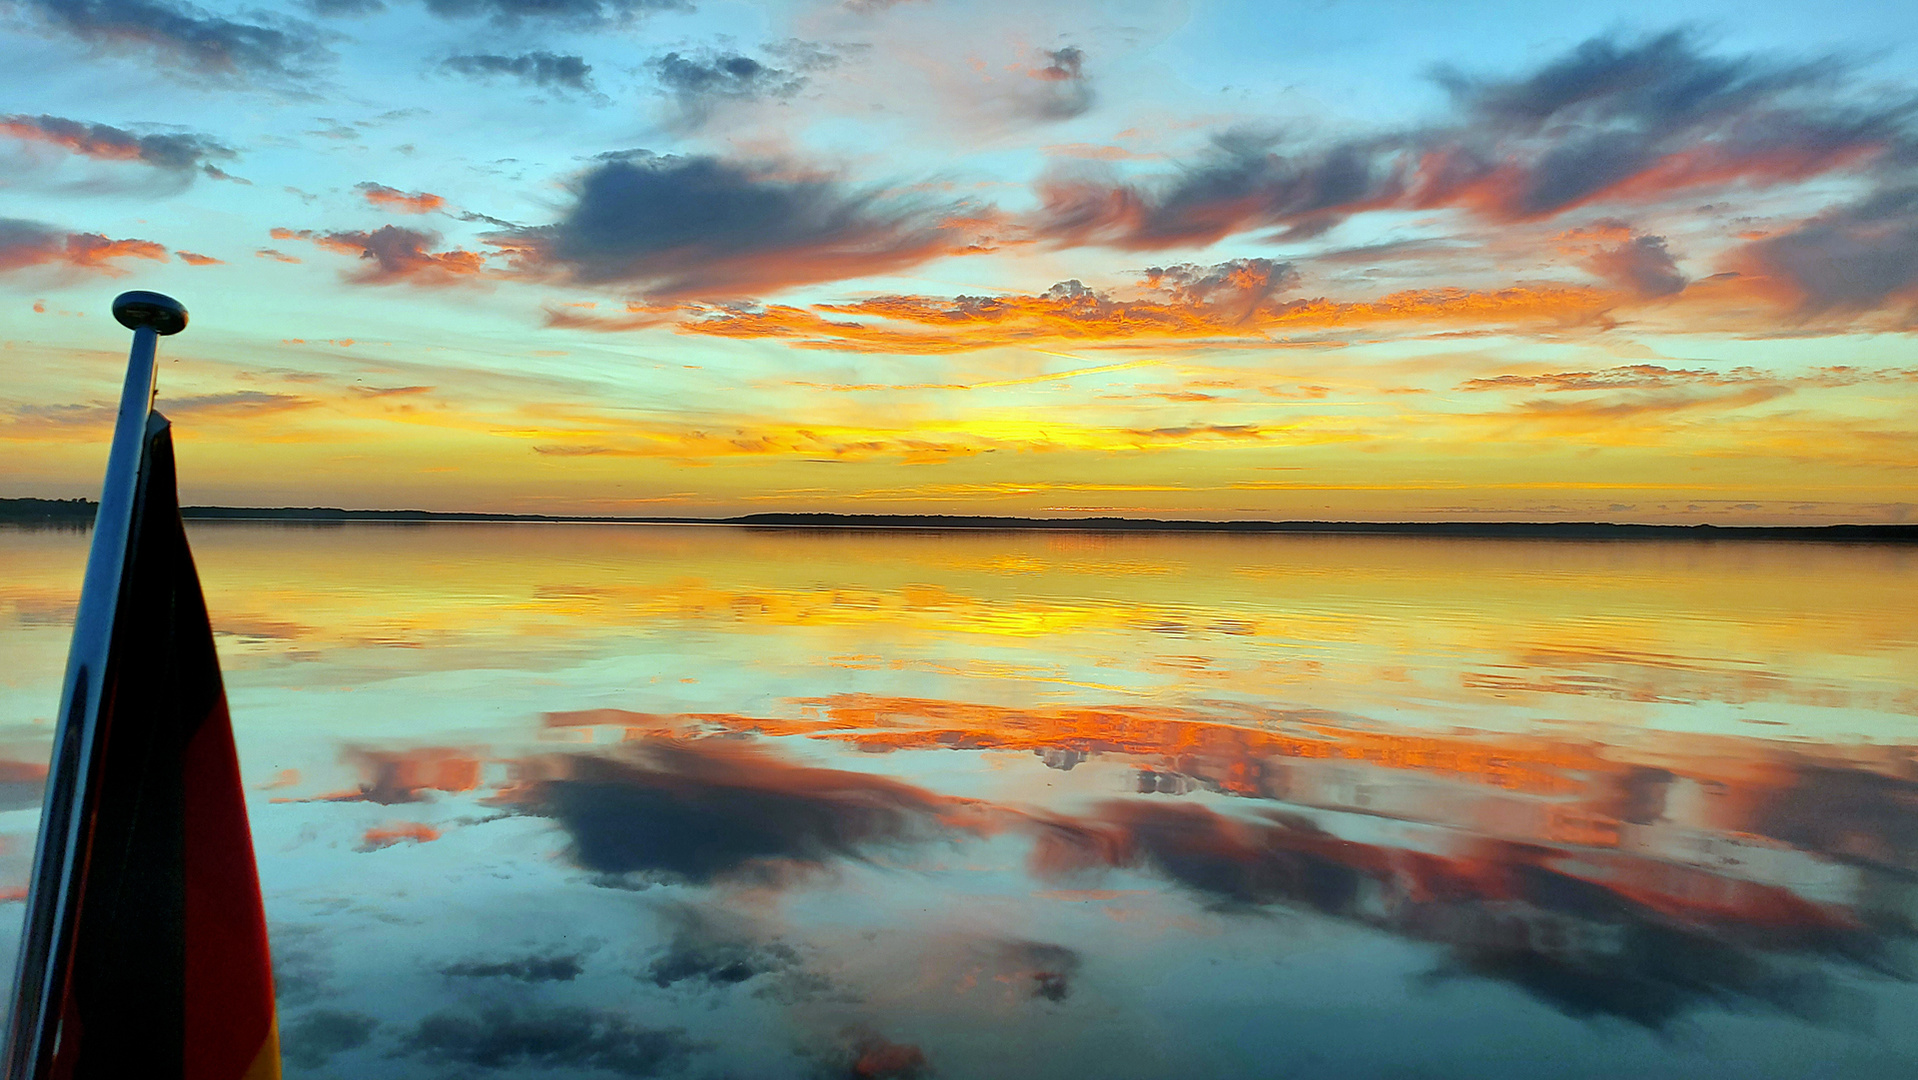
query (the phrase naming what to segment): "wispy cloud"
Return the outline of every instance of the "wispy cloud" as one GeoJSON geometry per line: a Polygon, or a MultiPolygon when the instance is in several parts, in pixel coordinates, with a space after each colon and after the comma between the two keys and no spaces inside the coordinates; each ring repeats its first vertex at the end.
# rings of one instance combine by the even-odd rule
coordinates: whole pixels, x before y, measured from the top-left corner
{"type": "Polygon", "coordinates": [[[161,62],[165,71],[187,80],[228,79],[284,84],[305,83],[322,64],[333,59],[325,44],[331,36],[310,23],[263,11],[233,20],[167,0],[22,0],[22,6],[47,26],[109,53],[143,53],[161,62]]]}
{"type": "Polygon", "coordinates": [[[232,178],[212,162],[230,160],[238,156],[232,148],[209,136],[181,133],[156,133],[143,135],[101,123],[91,123],[43,114],[34,116],[16,114],[0,117],[0,133],[25,141],[58,147],[72,154],[98,160],[136,162],[161,171],[178,174],[197,172],[220,180],[232,178]]]}
{"type": "Polygon", "coordinates": [[[1311,145],[1245,131],[1220,135],[1209,154],[1164,183],[1122,181],[1095,173],[1054,175],[1039,187],[1044,206],[1034,228],[1056,244],[1148,249],[1210,243],[1236,233],[1277,228],[1295,237],[1313,235],[1353,215],[1373,210],[1457,208],[1494,221],[1540,221],[1589,205],[1634,206],[1710,190],[1772,186],[1900,158],[1914,145],[1911,101],[1847,98],[1851,69],[1837,59],[1791,64],[1754,56],[1712,57],[1689,32],[1674,32],[1642,39],[1595,38],[1527,74],[1501,80],[1445,69],[1436,74],[1455,108],[1451,122],[1311,145]]]}

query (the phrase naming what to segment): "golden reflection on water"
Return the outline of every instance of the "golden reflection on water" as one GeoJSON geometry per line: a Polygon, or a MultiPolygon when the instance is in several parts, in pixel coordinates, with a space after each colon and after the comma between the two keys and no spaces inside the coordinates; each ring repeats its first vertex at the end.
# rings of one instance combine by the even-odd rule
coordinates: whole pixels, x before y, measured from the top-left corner
{"type": "MultiPolygon", "coordinates": [[[[445,658],[411,657],[410,664],[466,663],[469,649],[525,649],[625,634],[757,635],[803,629],[813,661],[841,667],[917,666],[970,679],[1003,679],[1047,693],[1057,684],[1173,699],[1210,694],[1310,694],[1317,708],[1414,697],[1434,708],[1523,703],[1565,718],[1616,718],[1636,713],[1599,704],[1714,701],[1747,708],[1740,720],[1840,725],[1819,735],[1870,734],[1857,726],[1918,711],[1908,672],[1918,669],[1918,615],[1889,597],[1909,594],[1918,566],[1908,548],[1777,544],[1504,542],[1337,537],[1136,536],[468,525],[331,527],[196,525],[193,535],[212,611],[233,664],[345,648],[456,649],[445,658]],[[1807,706],[1773,714],[1762,705],[1807,706]]],[[[10,532],[6,539],[7,578],[0,597],[11,620],[58,619],[70,610],[82,547],[71,534],[10,532]]]]}
{"type": "MultiPolygon", "coordinates": [[[[1818,1055],[1850,1055],[1853,1076],[1898,1075],[1918,1057],[1918,1038],[1869,1019],[1911,1009],[1918,870],[1918,554],[1908,547],[472,525],[315,527],[201,524],[191,530],[228,678],[283,970],[283,1013],[346,993],[347,978],[398,980],[389,1025],[424,1024],[411,1038],[337,1051],[367,1075],[414,1075],[425,1033],[481,977],[541,985],[541,1009],[626,1007],[690,1030],[674,1054],[716,1053],[737,1071],[800,1075],[1175,1075],[1155,1039],[1200,1039],[1209,1075],[1268,1076],[1279,1045],[1314,1048],[1285,1071],[1328,1076],[1424,1067],[1430,1075],[1484,1075],[1484,1038],[1505,1039],[1512,1076],[1564,1059],[1664,1076],[1736,1062],[1751,1075],[1799,1076],[1818,1055]],[[367,968],[381,944],[417,957],[418,978],[367,968]],[[1789,1018],[1791,1034],[1737,1035],[1745,1013],[1789,1018]],[[1233,1028],[1233,1008],[1324,1019],[1233,1028]],[[1382,1021],[1423,1033],[1372,1045],[1353,1033],[1382,1021]],[[1690,1050],[1621,1033],[1654,1032],[1692,1024],[1690,1050]],[[554,912],[591,946],[531,931],[554,912]],[[323,940],[333,981],[299,974],[323,940]],[[389,937],[410,919],[442,928],[415,940],[389,937]],[[1319,999],[1261,972],[1296,969],[1319,999]],[[1027,1037],[1014,1061],[985,1029],[1027,1037]]],[[[0,735],[21,778],[5,872],[23,881],[34,770],[43,757],[85,535],[0,531],[0,735]]]]}

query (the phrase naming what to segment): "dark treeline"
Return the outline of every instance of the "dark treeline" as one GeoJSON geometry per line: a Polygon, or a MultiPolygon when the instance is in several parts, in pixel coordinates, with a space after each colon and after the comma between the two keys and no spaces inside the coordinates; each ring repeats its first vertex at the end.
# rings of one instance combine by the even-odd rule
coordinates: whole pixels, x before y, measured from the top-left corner
{"type": "Polygon", "coordinates": [[[90,524],[98,507],[94,501],[83,499],[56,500],[33,498],[0,498],[0,522],[19,523],[90,524]]]}
{"type": "MultiPolygon", "coordinates": [[[[1739,526],[1630,524],[1595,522],[1381,522],[1169,520],[1108,517],[1048,519],[996,516],[928,515],[872,515],[813,513],[763,513],[724,518],[538,515],[410,510],[351,510],[332,508],[189,507],[182,508],[183,517],[195,520],[237,520],[317,523],[374,522],[495,522],[653,524],[703,524],[795,528],[885,528],[945,530],[1058,530],[1115,532],[1274,533],[1557,539],[1628,539],[1789,540],[1918,543],[1918,524],[1801,526],[1739,526]]],[[[90,523],[96,504],[92,500],[0,499],[0,523],[90,523]]]]}

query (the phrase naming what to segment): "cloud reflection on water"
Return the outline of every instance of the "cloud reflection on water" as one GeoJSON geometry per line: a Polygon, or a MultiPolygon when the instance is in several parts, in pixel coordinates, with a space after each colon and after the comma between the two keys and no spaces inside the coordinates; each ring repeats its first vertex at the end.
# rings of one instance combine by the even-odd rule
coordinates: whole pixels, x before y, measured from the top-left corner
{"type": "MultiPolygon", "coordinates": [[[[731,734],[669,739],[642,733],[613,754],[569,754],[519,765],[539,778],[512,801],[558,820],[574,840],[573,856],[585,869],[709,883],[750,873],[761,885],[790,881],[771,866],[819,867],[885,846],[1015,831],[1031,837],[1030,872],[1048,885],[1085,885],[1110,868],[1145,868],[1218,910],[1250,913],[1271,905],[1302,909],[1447,948],[1441,973],[1503,979],[1572,1016],[1607,1014],[1658,1028],[1702,1004],[1765,1005],[1815,1022],[1840,1016],[1833,981],[1816,959],[1909,980],[1918,851],[1912,822],[1918,782],[1870,770],[1909,765],[1910,747],[1884,748],[1871,762],[1835,764],[1788,746],[1752,740],[1656,740],[1640,752],[1670,763],[1660,768],[1619,758],[1619,749],[1585,743],[1342,732],[1317,718],[1311,741],[1267,731],[1129,715],[1086,750],[1072,745],[1087,716],[1052,717],[1059,751],[1149,756],[1155,794],[1168,776],[1197,776],[1195,787],[1246,797],[1208,806],[1159,797],[1106,800],[1079,814],[951,799],[870,774],[801,766],[731,734]],[[1169,757],[1190,771],[1156,771],[1169,757]],[[1380,774],[1412,772],[1407,783],[1380,774]]],[[[1014,727],[884,732],[883,747],[1025,748],[1032,731],[1014,727]]],[[[750,718],[685,717],[691,727],[747,729],[750,718]]],[[[868,732],[830,727],[814,734],[865,746],[868,732]]],[[[869,717],[907,715],[906,705],[858,703],[869,717]]],[[[965,711],[956,703],[928,703],[935,722],[965,711]]]]}
{"type": "MultiPolygon", "coordinates": [[[[1837,1063],[1849,1079],[1908,1076],[1918,1040],[1895,1021],[1917,1007],[1918,771],[1909,721],[1918,713],[1918,615],[1894,600],[1918,582],[1918,559],[1880,549],[1161,537],[779,533],[743,530],[461,527],[298,529],[196,525],[195,538],[220,636],[267,893],[293,1075],[590,1075],[1263,1077],[1613,1075],[1673,1078],[1712,1069],[1785,1080],[1837,1063]]],[[[86,537],[0,536],[0,647],[18,675],[0,699],[0,784],[37,784],[66,628],[86,537]]],[[[0,866],[23,881],[31,811],[12,812],[0,866]]]]}
{"type": "Polygon", "coordinates": [[[697,884],[746,879],[771,883],[839,859],[860,858],[876,848],[921,841],[946,832],[978,832],[989,826],[979,807],[880,776],[802,766],[758,748],[728,740],[648,740],[617,757],[581,754],[559,755],[519,764],[533,778],[501,796],[502,801],[557,819],[573,839],[572,858],[583,868],[610,875],[636,873],[697,884]]]}

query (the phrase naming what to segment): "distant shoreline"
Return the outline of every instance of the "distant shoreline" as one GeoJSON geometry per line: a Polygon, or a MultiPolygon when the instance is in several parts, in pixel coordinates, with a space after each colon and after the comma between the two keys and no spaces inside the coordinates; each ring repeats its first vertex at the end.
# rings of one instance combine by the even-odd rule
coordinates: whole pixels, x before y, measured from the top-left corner
{"type": "MultiPolygon", "coordinates": [[[[1543,539],[1663,539],[1918,543],[1918,524],[1843,524],[1824,526],[1746,526],[1637,524],[1593,522],[1394,522],[1170,520],[1106,517],[1043,519],[997,516],[941,515],[876,515],[817,513],[764,513],[722,518],[509,514],[407,510],[352,510],[332,508],[189,507],[181,509],[186,519],[323,524],[358,522],[413,523],[547,523],[692,525],[832,529],[862,529],[1299,534],[1543,539]]],[[[92,500],[0,499],[0,524],[89,526],[97,505],[92,500]]]]}

